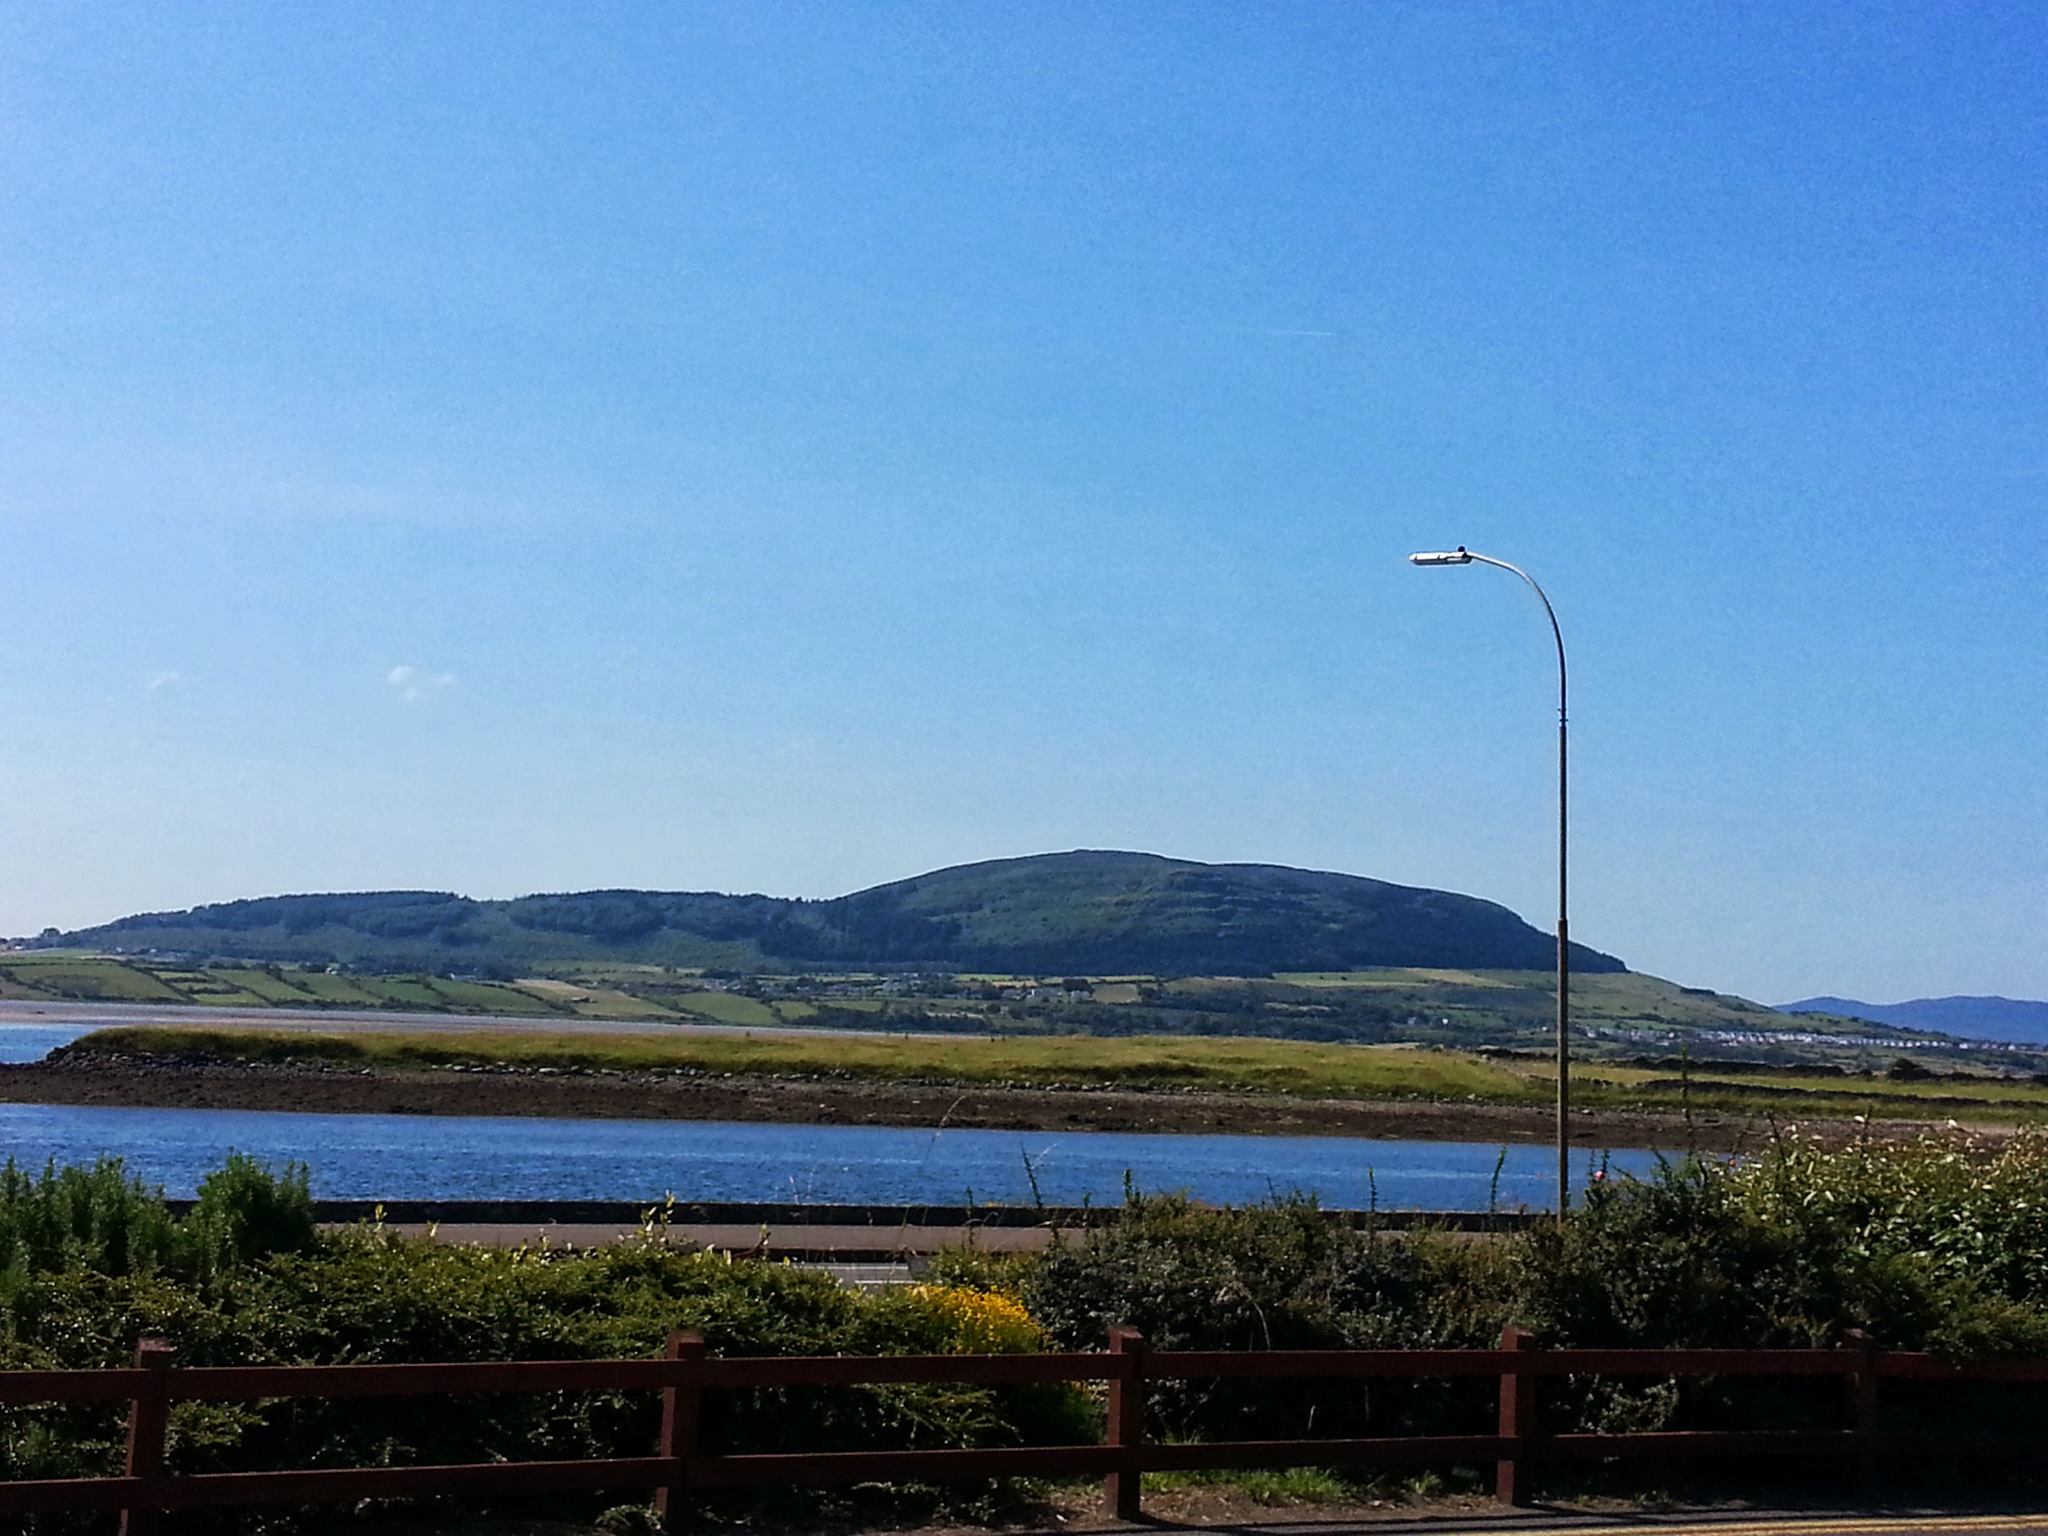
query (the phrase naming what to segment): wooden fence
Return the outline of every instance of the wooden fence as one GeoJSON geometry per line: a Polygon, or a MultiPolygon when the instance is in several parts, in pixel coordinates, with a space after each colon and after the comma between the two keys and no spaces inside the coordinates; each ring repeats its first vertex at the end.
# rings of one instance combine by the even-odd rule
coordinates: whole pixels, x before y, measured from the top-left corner
{"type": "MultiPolygon", "coordinates": [[[[0,1372],[0,1404],[128,1403],[128,1444],[124,1476],[0,1482],[0,1512],[119,1511],[124,1536],[153,1532],[158,1512],[201,1508],[555,1491],[650,1492],[675,1530],[690,1492],[716,1488],[867,1481],[1102,1476],[1108,1507],[1125,1520],[1138,1517],[1142,1474],[1157,1470],[1414,1464],[1495,1465],[1497,1497],[1506,1504],[1526,1503],[1528,1467],[1563,1459],[1699,1456],[1841,1456],[1868,1473],[1880,1457],[1936,1444],[1932,1436],[1879,1430],[1878,1385],[1885,1378],[2048,1383],[2048,1360],[1953,1366],[1927,1354],[1880,1352],[1859,1338],[1840,1350],[1548,1350],[1511,1327],[1494,1350],[1154,1351],[1131,1329],[1113,1328],[1103,1353],[846,1357],[713,1357],[695,1333],[673,1334],[664,1359],[175,1368],[168,1344],[144,1340],[132,1369],[0,1372]],[[172,1403],[642,1390],[661,1393],[660,1439],[653,1455],[632,1458],[168,1475],[164,1468],[166,1419],[172,1403]],[[707,1455],[698,1434],[706,1392],[892,1383],[1006,1385],[1106,1382],[1106,1435],[1102,1445],[707,1455]],[[1479,1377],[1498,1381],[1496,1434],[1154,1444],[1144,1438],[1143,1392],[1149,1382],[1231,1378],[1383,1380],[1479,1377]],[[1539,1434],[1535,1413],[1542,1380],[1562,1376],[1678,1378],[1835,1377],[1845,1386],[1839,1423],[1807,1430],[1539,1434]]],[[[2033,1432],[2014,1438],[2036,1452],[2048,1444],[2048,1424],[2035,1415],[2033,1432]]]]}

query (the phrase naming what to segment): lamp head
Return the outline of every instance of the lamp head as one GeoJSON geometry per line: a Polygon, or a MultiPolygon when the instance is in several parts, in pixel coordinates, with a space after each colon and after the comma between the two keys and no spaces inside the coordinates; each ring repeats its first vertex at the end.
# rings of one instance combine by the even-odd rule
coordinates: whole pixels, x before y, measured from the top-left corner
{"type": "Polygon", "coordinates": [[[1471,563],[1473,557],[1462,544],[1453,552],[1420,552],[1411,554],[1408,559],[1417,566],[1436,566],[1459,565],[1471,563]]]}

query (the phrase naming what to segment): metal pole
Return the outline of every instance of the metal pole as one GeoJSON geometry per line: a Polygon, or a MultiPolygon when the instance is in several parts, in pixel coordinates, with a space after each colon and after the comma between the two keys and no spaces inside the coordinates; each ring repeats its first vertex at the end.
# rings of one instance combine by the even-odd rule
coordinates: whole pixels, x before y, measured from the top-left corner
{"type": "Polygon", "coordinates": [[[1569,1077],[1570,1055],[1569,1018],[1569,947],[1567,911],[1567,720],[1562,649],[1560,636],[1560,693],[1558,759],[1558,885],[1556,1047],[1558,1070],[1557,1104],[1558,1206],[1560,1221],[1568,1209],[1570,1190],[1569,1161],[1569,1077]]]}
{"type": "Polygon", "coordinates": [[[1558,875],[1556,1038],[1557,1075],[1556,1142],[1558,1173],[1558,1212],[1561,1220],[1569,1208],[1570,1192],[1569,1160],[1570,1066],[1569,1002],[1568,873],[1568,798],[1567,747],[1568,693],[1565,649],[1555,611],[1542,588],[1526,571],[1506,561],[1462,549],[1458,552],[1473,561],[1507,570],[1525,580],[1542,603],[1553,632],[1558,664],[1558,875]]]}

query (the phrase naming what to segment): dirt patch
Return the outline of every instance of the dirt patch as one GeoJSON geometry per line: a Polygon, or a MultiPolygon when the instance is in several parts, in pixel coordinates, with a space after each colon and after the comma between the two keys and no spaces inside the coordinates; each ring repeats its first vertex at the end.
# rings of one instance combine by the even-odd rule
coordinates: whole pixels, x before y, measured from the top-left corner
{"type": "MultiPolygon", "coordinates": [[[[860,1124],[1029,1130],[1302,1135],[1541,1144],[1552,1140],[1555,1119],[1547,1108],[1410,1101],[1362,1101],[1171,1090],[993,1088],[851,1082],[815,1078],[499,1068],[376,1069],[314,1064],[250,1064],[82,1053],[74,1049],[49,1062],[0,1067],[0,1102],[312,1112],[742,1121],[819,1125],[860,1124]]],[[[1696,1116],[1691,1125],[1671,1114],[1594,1110],[1575,1116],[1573,1140],[1585,1146],[1688,1146],[1723,1152],[1754,1149],[1768,1137],[1768,1127],[1743,1117],[1696,1116]]],[[[1845,1121],[1832,1129],[1847,1137],[1868,1132],[1845,1121]]],[[[1902,1134],[1920,1128],[1900,1121],[1885,1131],[1902,1134]]]]}

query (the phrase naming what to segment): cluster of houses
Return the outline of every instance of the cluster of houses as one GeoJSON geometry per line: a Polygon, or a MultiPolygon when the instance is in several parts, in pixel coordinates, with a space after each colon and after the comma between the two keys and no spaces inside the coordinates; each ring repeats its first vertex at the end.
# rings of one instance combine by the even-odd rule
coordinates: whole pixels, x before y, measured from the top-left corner
{"type": "Polygon", "coordinates": [[[2035,1053],[2040,1047],[2000,1041],[1940,1037],[1852,1035],[1794,1030],[1658,1029],[1585,1026],[1581,1031],[1587,1038],[1603,1038],[1634,1043],[1673,1045],[1689,1042],[1761,1047],[1792,1045],[1842,1046],[1893,1051],[1937,1050],[2018,1053],[2035,1053]]]}

